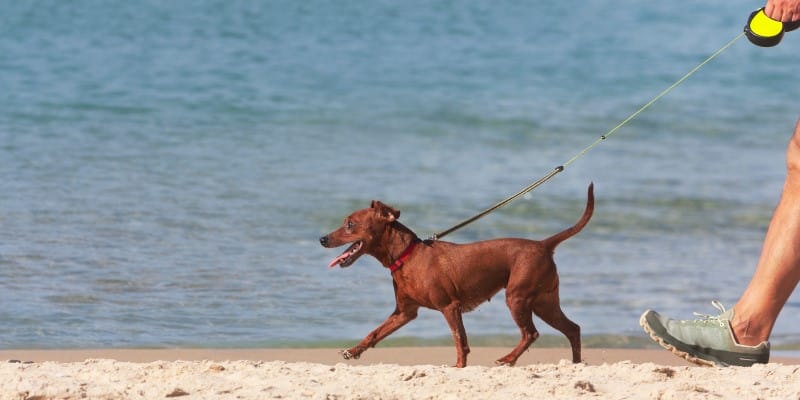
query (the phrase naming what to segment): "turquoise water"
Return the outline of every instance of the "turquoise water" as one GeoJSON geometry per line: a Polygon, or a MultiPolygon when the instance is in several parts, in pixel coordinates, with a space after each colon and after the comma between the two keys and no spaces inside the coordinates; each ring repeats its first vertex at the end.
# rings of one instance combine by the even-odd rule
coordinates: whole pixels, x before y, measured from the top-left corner
{"type": "MultiPolygon", "coordinates": [[[[243,346],[302,345],[358,340],[381,322],[394,308],[390,275],[373,259],[364,257],[348,270],[325,268],[338,251],[321,248],[316,238],[334,229],[345,215],[377,198],[402,209],[402,221],[425,238],[507,197],[573,156],[742,31],[748,13],[762,4],[747,1],[651,2],[589,0],[552,2],[248,2],[192,1],[103,3],[94,1],[6,3],[0,16],[0,287],[0,347],[243,346]]],[[[760,49],[742,40],[556,178],[519,201],[446,238],[458,242],[506,236],[543,238],[575,222],[584,208],[586,185],[595,181],[598,208],[586,230],[557,249],[563,308],[588,336],[643,343],[637,318],[646,307],[689,319],[694,311],[711,313],[710,300],[733,304],[751,276],[768,221],[782,188],[785,146],[799,111],[800,34],[788,34],[777,48],[760,49]]],[[[496,344],[517,333],[501,296],[464,317],[467,332],[496,344]]],[[[448,337],[449,330],[438,312],[426,311],[396,334],[419,343],[448,337]]],[[[776,343],[800,343],[800,298],[793,296],[775,328],[776,343]]],[[[544,335],[554,332],[537,321],[544,335]]]]}

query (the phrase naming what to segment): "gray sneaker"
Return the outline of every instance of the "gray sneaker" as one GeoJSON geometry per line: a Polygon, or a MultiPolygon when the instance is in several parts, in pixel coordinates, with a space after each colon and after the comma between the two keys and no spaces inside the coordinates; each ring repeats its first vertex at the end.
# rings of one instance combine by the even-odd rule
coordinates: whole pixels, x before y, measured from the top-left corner
{"type": "Polygon", "coordinates": [[[727,311],[720,303],[715,301],[711,304],[723,313],[717,316],[697,314],[702,319],[692,320],[676,320],[662,316],[652,310],[648,310],[640,317],[640,324],[649,335],[660,345],[674,354],[696,364],[710,366],[750,366],[756,363],[768,363],[769,359],[770,345],[768,341],[763,342],[756,346],[747,346],[736,343],[730,323],[733,316],[733,309],[727,311]]]}

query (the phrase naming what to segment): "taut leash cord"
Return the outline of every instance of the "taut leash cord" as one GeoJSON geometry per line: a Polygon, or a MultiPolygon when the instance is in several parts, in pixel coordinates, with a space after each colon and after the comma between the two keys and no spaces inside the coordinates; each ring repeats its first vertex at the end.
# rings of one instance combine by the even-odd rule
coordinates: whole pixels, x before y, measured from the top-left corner
{"type": "Polygon", "coordinates": [[[548,181],[578,159],[582,157],[600,143],[604,141],[612,135],[622,127],[690,77],[708,63],[730,47],[743,36],[745,36],[745,32],[742,32],[676,81],[617,125],[601,136],[588,146],[561,165],[559,165],[539,179],[510,197],[497,203],[472,217],[461,222],[446,230],[434,234],[429,240],[437,240],[469,224],[502,207],[533,190],[548,181]]]}

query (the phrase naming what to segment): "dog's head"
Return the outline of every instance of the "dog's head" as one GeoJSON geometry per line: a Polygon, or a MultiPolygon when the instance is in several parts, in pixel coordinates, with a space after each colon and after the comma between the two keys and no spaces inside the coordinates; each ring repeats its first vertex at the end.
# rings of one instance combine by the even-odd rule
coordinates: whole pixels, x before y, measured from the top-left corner
{"type": "Polygon", "coordinates": [[[353,264],[362,254],[369,254],[369,250],[377,247],[386,227],[398,219],[401,212],[379,201],[373,200],[370,207],[357,211],[346,217],[341,227],[327,235],[320,238],[320,243],[327,248],[335,248],[349,243],[353,243],[347,250],[330,262],[329,267],[333,267],[337,265],[341,267],[347,267],[353,264]]]}

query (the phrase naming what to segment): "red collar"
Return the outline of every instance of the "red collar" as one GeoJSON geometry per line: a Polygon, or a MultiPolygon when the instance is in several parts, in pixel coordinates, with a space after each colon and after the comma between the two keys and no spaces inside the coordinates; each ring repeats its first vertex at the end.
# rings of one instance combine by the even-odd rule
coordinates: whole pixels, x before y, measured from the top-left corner
{"type": "Polygon", "coordinates": [[[388,267],[392,273],[402,268],[405,262],[411,254],[414,249],[421,241],[419,238],[415,238],[402,253],[399,257],[393,264],[388,267]]]}

